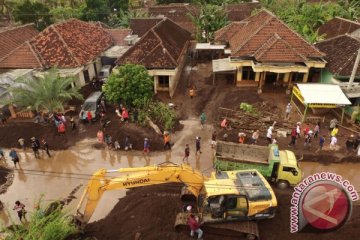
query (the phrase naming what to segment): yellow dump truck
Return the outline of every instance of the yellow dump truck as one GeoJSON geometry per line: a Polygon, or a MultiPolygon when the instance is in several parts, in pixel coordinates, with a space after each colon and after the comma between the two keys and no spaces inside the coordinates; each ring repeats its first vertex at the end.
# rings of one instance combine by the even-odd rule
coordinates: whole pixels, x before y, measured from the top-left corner
{"type": "Polygon", "coordinates": [[[250,145],[219,141],[216,148],[216,153],[214,159],[214,165],[216,169],[221,171],[238,170],[255,169],[259,171],[260,173],[271,181],[275,183],[278,188],[283,189],[288,187],[297,185],[302,180],[302,172],[298,165],[297,159],[292,151],[286,150],[279,150],[278,145],[274,144],[267,146],[250,145]]]}

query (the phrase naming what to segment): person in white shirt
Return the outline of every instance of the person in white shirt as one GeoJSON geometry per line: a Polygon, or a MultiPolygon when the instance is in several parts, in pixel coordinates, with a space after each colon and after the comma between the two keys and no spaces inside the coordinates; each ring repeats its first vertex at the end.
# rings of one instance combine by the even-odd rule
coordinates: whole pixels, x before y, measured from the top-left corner
{"type": "Polygon", "coordinates": [[[336,150],[336,147],[337,139],[334,135],[332,138],[331,136],[330,149],[331,150],[336,150]]]}
{"type": "Polygon", "coordinates": [[[270,126],[267,131],[267,133],[266,137],[270,145],[272,142],[272,136],[273,126],[270,126]]]}

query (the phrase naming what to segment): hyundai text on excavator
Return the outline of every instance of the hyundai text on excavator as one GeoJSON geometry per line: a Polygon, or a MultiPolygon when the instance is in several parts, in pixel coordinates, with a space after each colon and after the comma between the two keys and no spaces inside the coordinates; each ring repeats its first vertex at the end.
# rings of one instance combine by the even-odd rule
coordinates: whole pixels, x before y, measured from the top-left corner
{"type": "MultiPolygon", "coordinates": [[[[170,163],[166,163],[155,166],[151,166],[135,168],[122,168],[115,170],[109,170],[101,169],[94,173],[89,182],[81,198],[77,208],[77,219],[82,224],[88,223],[97,206],[104,192],[109,190],[126,189],[157,184],[172,183],[183,183],[187,189],[185,192],[191,193],[197,200],[197,214],[202,224],[202,228],[206,231],[228,235],[240,235],[245,236],[249,239],[254,239],[259,238],[259,233],[256,221],[251,220],[271,218],[274,216],[277,205],[277,201],[274,192],[263,176],[256,170],[241,170],[233,171],[213,172],[210,177],[206,177],[199,171],[194,169],[188,165],[178,165],[170,163]],[[113,173],[121,174],[113,178],[107,175],[113,173]]],[[[175,228],[179,228],[186,227],[189,213],[185,212],[179,212],[176,218],[175,228]]]]}

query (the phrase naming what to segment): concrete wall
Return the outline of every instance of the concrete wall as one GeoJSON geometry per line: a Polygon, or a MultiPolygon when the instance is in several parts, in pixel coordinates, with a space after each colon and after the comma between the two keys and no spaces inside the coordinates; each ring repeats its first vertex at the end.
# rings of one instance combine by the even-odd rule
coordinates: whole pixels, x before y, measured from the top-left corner
{"type": "Polygon", "coordinates": [[[75,84],[77,87],[81,87],[85,85],[86,84],[83,72],[82,71],[80,72],[76,75],[74,76],[75,78],[75,84]]]}

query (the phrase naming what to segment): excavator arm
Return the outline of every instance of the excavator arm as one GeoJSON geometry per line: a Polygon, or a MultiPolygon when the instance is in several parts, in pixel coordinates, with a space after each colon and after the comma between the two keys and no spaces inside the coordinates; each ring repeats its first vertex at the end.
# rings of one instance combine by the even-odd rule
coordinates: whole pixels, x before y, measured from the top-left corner
{"type": "Polygon", "coordinates": [[[189,191],[197,197],[198,197],[203,186],[207,178],[200,172],[187,165],[178,165],[170,163],[167,163],[156,166],[151,166],[135,168],[122,168],[115,170],[111,170],[101,169],[94,173],[86,187],[77,207],[77,218],[82,224],[86,224],[90,219],[96,208],[104,192],[109,190],[126,189],[165,183],[184,183],[189,191]],[[112,173],[118,173],[122,176],[110,177],[107,175],[112,173]]]}

